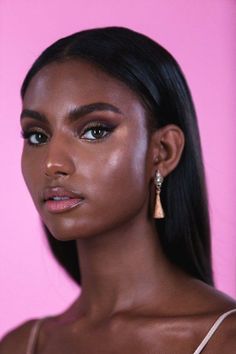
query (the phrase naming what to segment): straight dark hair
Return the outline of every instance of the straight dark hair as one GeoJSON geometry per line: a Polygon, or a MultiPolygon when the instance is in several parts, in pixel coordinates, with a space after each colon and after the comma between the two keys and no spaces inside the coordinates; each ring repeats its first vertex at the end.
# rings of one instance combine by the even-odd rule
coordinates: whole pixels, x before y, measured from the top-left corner
{"type": "MultiPolygon", "coordinates": [[[[40,69],[53,62],[60,62],[77,59],[86,61],[95,65],[105,72],[125,83],[129,88],[135,92],[143,103],[151,120],[153,129],[157,129],[169,124],[175,124],[183,131],[185,138],[185,146],[179,163],[175,170],[165,178],[161,194],[161,198],[166,217],[156,221],[156,227],[164,251],[169,260],[194,277],[213,286],[213,281],[211,261],[210,228],[207,194],[199,131],[195,110],[189,89],[183,74],[177,62],[168,51],[151,39],[144,35],[123,27],[108,27],[85,30],[58,40],[46,49],[36,60],[26,76],[21,89],[21,97],[24,98],[25,93],[32,78],[40,69]]],[[[44,225],[52,251],[57,259],[77,283],[81,284],[80,273],[75,241],[62,242],[55,239],[44,225]]]]}

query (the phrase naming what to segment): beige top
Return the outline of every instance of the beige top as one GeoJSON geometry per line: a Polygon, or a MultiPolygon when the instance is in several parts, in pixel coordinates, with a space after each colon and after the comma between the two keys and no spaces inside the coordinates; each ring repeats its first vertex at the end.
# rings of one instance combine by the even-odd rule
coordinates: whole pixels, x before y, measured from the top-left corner
{"type": "MultiPolygon", "coordinates": [[[[224,313],[220,316],[218,318],[214,323],[200,344],[194,352],[193,354],[200,354],[206,346],[209,341],[215,332],[226,317],[233,313],[236,313],[236,308],[231,310],[224,313]]],[[[42,319],[37,320],[31,330],[27,347],[26,354],[35,354],[35,351],[41,325],[46,318],[42,318],[42,319]]]]}

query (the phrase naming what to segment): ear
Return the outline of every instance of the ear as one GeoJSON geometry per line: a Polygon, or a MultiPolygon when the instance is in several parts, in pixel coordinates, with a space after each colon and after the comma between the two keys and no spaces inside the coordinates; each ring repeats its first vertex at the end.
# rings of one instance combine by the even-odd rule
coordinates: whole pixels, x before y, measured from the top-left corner
{"type": "Polygon", "coordinates": [[[167,176],[170,173],[176,168],[181,157],[185,142],[185,138],[183,133],[181,129],[177,125],[169,124],[155,131],[151,136],[151,143],[150,150],[152,157],[152,176],[154,176],[156,170],[158,169],[163,177],[167,176]]]}

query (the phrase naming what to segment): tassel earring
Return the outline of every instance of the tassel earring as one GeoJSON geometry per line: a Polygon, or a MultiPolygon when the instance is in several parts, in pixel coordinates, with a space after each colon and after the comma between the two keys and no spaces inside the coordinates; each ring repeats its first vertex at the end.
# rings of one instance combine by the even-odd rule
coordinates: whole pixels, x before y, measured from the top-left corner
{"type": "Polygon", "coordinates": [[[155,205],[154,216],[153,217],[157,219],[164,218],[165,216],[161,203],[160,197],[161,187],[164,179],[160,173],[157,169],[154,181],[156,188],[156,201],[155,205]]]}

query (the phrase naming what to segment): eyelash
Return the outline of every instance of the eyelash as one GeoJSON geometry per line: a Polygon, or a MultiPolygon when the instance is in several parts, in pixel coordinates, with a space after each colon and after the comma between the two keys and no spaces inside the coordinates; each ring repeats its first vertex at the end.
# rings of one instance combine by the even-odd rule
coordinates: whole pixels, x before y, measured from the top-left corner
{"type": "Polygon", "coordinates": [[[30,130],[32,131],[22,131],[21,134],[22,138],[27,141],[28,144],[33,147],[37,147],[42,145],[43,144],[45,143],[32,143],[30,140],[30,139],[33,135],[40,134],[45,138],[47,139],[48,138],[46,134],[40,131],[34,130],[30,130]]]}
{"type": "MultiPolygon", "coordinates": [[[[93,122],[88,124],[86,128],[83,130],[82,134],[75,134],[80,137],[84,135],[88,132],[96,129],[100,129],[107,132],[108,133],[104,136],[97,138],[92,139],[84,138],[82,139],[89,141],[93,141],[95,142],[99,140],[105,139],[114,129],[114,125],[105,124],[100,122],[93,122]]],[[[46,141],[42,143],[31,143],[30,138],[34,135],[41,134],[44,139],[48,139],[48,137],[44,132],[36,130],[32,130],[26,131],[28,130],[23,130],[21,133],[22,138],[27,141],[29,145],[34,147],[38,147],[46,143],[46,141]]]]}
{"type": "Polygon", "coordinates": [[[85,129],[83,131],[81,136],[85,135],[88,132],[96,129],[100,129],[107,132],[108,133],[104,136],[97,139],[90,139],[84,138],[85,140],[94,141],[103,139],[107,137],[113,131],[115,127],[111,125],[99,122],[91,122],[93,123],[89,123],[85,129]]]}

